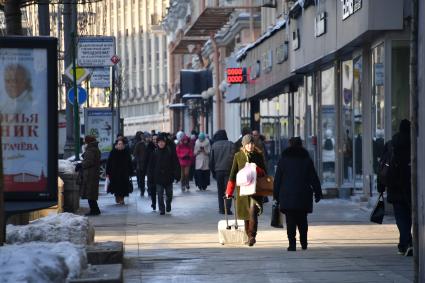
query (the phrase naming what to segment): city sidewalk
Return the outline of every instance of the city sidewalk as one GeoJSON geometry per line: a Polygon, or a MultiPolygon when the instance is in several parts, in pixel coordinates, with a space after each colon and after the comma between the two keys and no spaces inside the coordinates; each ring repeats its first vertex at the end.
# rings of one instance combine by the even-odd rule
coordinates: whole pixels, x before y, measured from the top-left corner
{"type": "MultiPolygon", "coordinates": [[[[383,225],[372,224],[368,222],[369,213],[357,203],[341,200],[323,200],[314,207],[314,213],[309,216],[309,246],[307,251],[287,252],[286,229],[270,228],[271,201],[264,206],[264,213],[259,219],[259,226],[256,245],[252,247],[242,246],[223,246],[218,243],[217,222],[224,217],[218,213],[216,182],[212,183],[205,192],[196,190],[192,182],[190,192],[181,193],[179,185],[174,185],[174,195],[171,214],[162,216],[157,212],[152,212],[149,197],[140,198],[138,189],[127,199],[125,206],[115,205],[113,196],[104,194],[102,183],[99,203],[102,215],[90,218],[96,229],[96,241],[106,241],[110,240],[123,241],[125,248],[125,267],[124,274],[125,282],[204,282],[292,282],[356,282],[413,282],[413,258],[397,255],[397,230],[392,217],[385,217],[383,225]]],[[[81,200],[81,207],[86,208],[88,203],[81,200]]]]}

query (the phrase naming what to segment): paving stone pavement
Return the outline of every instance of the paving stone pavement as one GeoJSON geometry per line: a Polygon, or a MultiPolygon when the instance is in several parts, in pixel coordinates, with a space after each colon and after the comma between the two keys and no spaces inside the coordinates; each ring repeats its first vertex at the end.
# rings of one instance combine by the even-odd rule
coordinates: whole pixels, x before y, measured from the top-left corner
{"type": "MultiPolygon", "coordinates": [[[[271,201],[264,206],[264,214],[260,216],[257,242],[255,247],[219,245],[216,223],[224,217],[218,213],[217,185],[213,181],[206,191],[195,190],[193,182],[189,192],[182,193],[178,185],[174,185],[174,195],[171,214],[163,215],[152,211],[149,197],[140,197],[138,189],[127,199],[125,207],[115,204],[114,197],[103,192],[103,184],[100,184],[100,192],[99,204],[102,215],[90,218],[96,230],[95,241],[122,240],[125,248],[124,280],[130,283],[141,282],[145,283],[164,282],[245,282],[285,282],[289,283],[308,282],[350,282],[354,283],[391,282],[413,282],[413,259],[398,255],[396,246],[398,234],[393,217],[386,216],[383,226],[369,223],[368,218],[370,212],[360,204],[344,200],[323,200],[315,206],[313,214],[309,215],[309,245],[306,251],[287,252],[286,229],[277,229],[270,226],[271,201]]],[[[85,200],[81,200],[82,214],[89,208],[85,200]]]]}

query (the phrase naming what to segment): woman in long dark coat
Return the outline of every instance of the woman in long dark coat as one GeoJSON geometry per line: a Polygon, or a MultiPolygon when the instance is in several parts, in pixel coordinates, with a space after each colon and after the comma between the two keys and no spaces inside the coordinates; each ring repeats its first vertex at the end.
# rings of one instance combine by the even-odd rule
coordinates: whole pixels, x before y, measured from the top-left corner
{"type": "Polygon", "coordinates": [[[249,240],[248,245],[253,246],[256,242],[256,237],[258,225],[258,215],[262,214],[263,197],[251,196],[241,196],[239,186],[236,186],[236,175],[244,167],[247,162],[256,164],[257,177],[265,176],[266,172],[263,155],[255,149],[254,139],[252,135],[248,134],[242,138],[242,148],[234,155],[233,164],[230,172],[229,179],[226,190],[226,197],[232,196],[236,187],[236,202],[238,219],[243,219],[246,233],[247,233],[249,240]]]}
{"type": "Polygon", "coordinates": [[[99,191],[100,160],[101,153],[98,147],[98,143],[95,137],[87,135],[85,138],[86,149],[82,156],[83,160],[81,164],[82,174],[82,181],[80,193],[82,199],[87,199],[90,207],[90,212],[85,215],[98,215],[101,213],[97,203],[99,191]]]}
{"type": "Polygon", "coordinates": [[[288,251],[296,251],[296,229],[298,228],[300,235],[300,241],[302,249],[307,249],[307,235],[308,227],[307,214],[312,213],[313,203],[313,193],[317,204],[322,197],[321,185],[312,161],[307,151],[302,146],[302,140],[298,137],[290,138],[290,147],[284,150],[278,163],[274,181],[274,199],[279,201],[281,212],[286,215],[287,233],[289,244],[288,251]]]}
{"type": "Polygon", "coordinates": [[[131,156],[129,152],[126,148],[123,140],[118,140],[116,144],[114,149],[110,153],[107,162],[106,173],[110,180],[110,184],[108,188],[108,193],[115,194],[116,203],[124,205],[124,197],[129,195],[130,191],[130,182],[132,182],[130,179],[133,168],[132,167],[131,156]]]}

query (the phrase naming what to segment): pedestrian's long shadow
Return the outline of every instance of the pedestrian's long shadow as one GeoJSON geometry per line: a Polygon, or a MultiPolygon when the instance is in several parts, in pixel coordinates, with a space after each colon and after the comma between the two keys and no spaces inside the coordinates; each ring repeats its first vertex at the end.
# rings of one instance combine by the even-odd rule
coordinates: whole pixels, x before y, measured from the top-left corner
{"type": "MultiPolygon", "coordinates": [[[[349,247],[339,246],[322,246],[314,244],[306,251],[287,252],[286,245],[276,245],[268,247],[261,247],[262,243],[253,247],[229,246],[221,246],[214,248],[167,248],[143,249],[138,257],[126,257],[125,269],[137,269],[141,271],[145,279],[158,280],[164,276],[173,276],[182,280],[188,277],[200,279],[204,278],[206,282],[219,282],[216,277],[220,277],[225,281],[231,277],[233,282],[243,278],[246,282],[413,282],[413,265],[412,258],[396,255],[394,245],[361,245],[349,247]],[[262,281],[254,280],[260,273],[264,277],[262,281]],[[281,279],[279,281],[270,280],[276,276],[281,279]],[[255,276],[250,278],[244,275],[255,276]]],[[[199,282],[198,280],[192,281],[163,281],[166,282],[199,282]]]]}

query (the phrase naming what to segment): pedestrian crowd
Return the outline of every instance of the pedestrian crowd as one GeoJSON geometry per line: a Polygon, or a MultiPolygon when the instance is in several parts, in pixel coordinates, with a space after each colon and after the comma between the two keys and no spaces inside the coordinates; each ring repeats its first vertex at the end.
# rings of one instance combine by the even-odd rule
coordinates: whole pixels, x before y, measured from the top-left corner
{"type": "MultiPolygon", "coordinates": [[[[217,182],[218,213],[232,215],[232,198],[234,202],[237,218],[244,221],[245,232],[248,237],[247,245],[251,246],[255,245],[258,226],[258,216],[262,213],[263,203],[268,201],[268,197],[254,194],[246,195],[241,192],[244,188],[238,181],[238,174],[246,169],[247,164],[254,164],[256,180],[268,176],[268,156],[263,136],[257,131],[244,128],[239,139],[235,142],[229,141],[226,131],[222,129],[218,130],[211,139],[207,134],[193,132],[189,135],[180,130],[177,134],[149,132],[137,132],[134,138],[129,140],[122,135],[118,135],[106,163],[107,192],[113,194],[118,205],[125,205],[124,198],[134,191],[131,177],[135,175],[137,179],[137,186],[141,197],[150,196],[152,211],[159,210],[160,216],[171,212],[173,196],[173,182],[179,182],[181,191],[186,192],[191,189],[190,181],[194,179],[194,184],[201,192],[206,190],[210,184],[210,173],[217,182]]],[[[296,232],[298,228],[300,245],[304,251],[308,247],[308,224],[307,215],[313,212],[313,201],[318,202],[323,198],[321,184],[312,159],[309,153],[303,146],[301,138],[294,137],[289,140],[288,147],[282,152],[272,177],[274,179],[270,195],[279,209],[285,216],[289,246],[288,251],[296,251],[296,232]]],[[[412,256],[410,170],[410,122],[404,119],[400,125],[400,131],[386,144],[381,160],[381,167],[384,173],[378,172],[378,190],[381,194],[386,191],[388,201],[393,204],[395,217],[400,236],[398,253],[412,256]],[[393,180],[388,182],[386,174],[390,174],[393,180]],[[392,172],[387,172],[390,167],[392,172]]],[[[85,147],[80,173],[81,196],[89,201],[90,211],[87,215],[97,215],[101,213],[97,204],[100,163],[100,153],[95,136],[85,136],[85,147]]]]}

